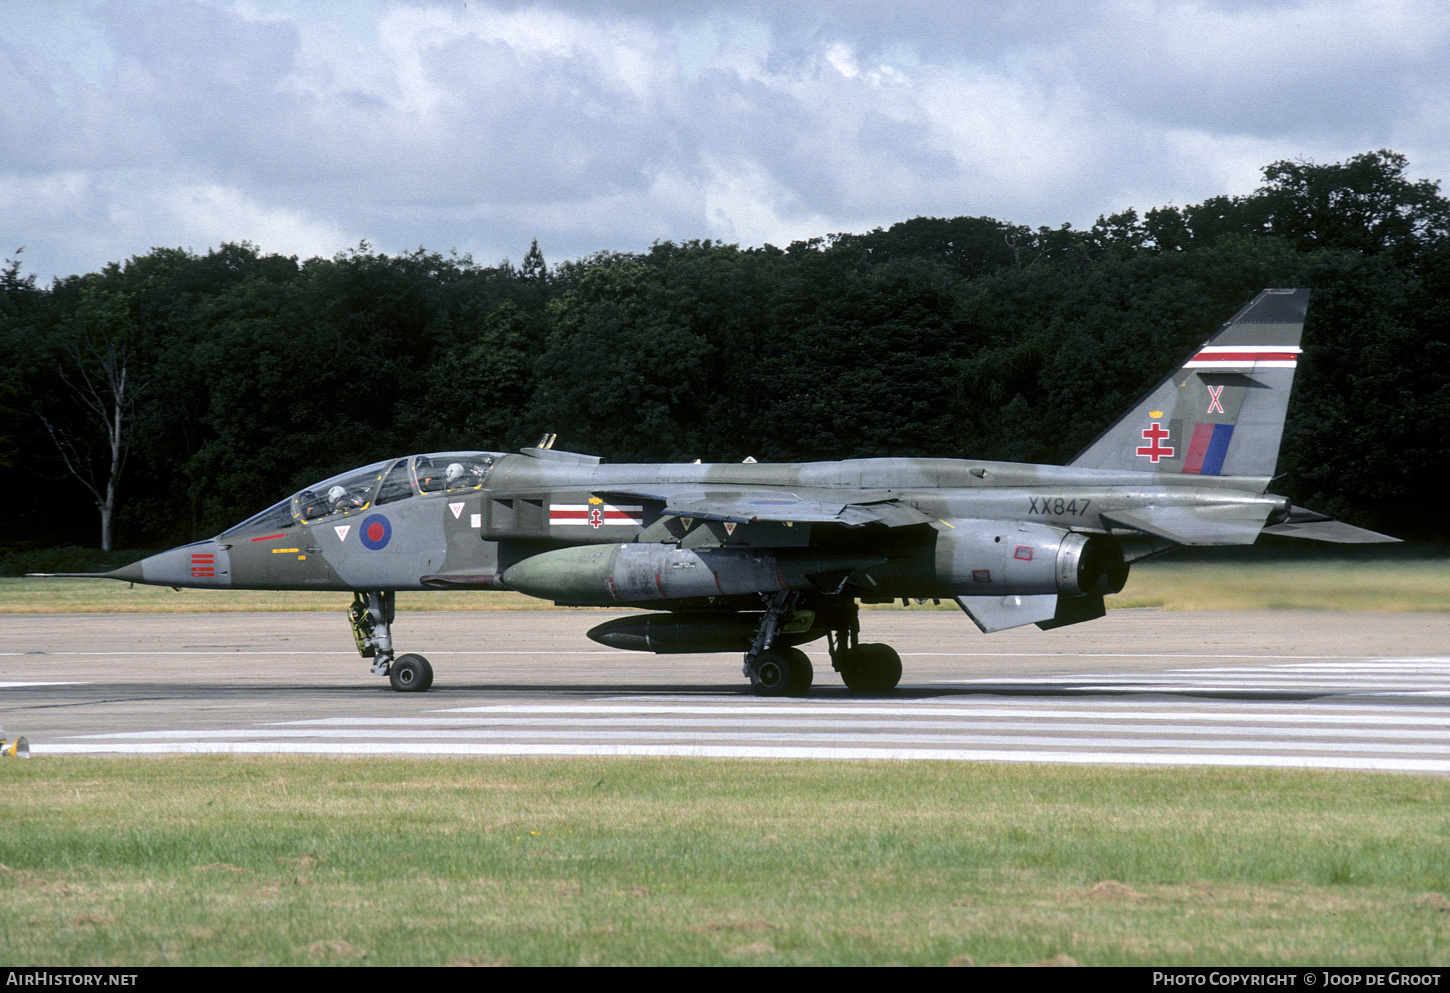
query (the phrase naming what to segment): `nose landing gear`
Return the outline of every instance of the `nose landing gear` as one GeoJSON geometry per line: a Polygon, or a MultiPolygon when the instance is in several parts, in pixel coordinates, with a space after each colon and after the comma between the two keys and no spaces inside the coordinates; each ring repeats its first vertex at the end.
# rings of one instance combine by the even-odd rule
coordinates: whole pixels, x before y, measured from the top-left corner
{"type": "Polygon", "coordinates": [[[373,658],[372,672],[376,675],[387,676],[393,689],[400,692],[422,692],[429,689],[433,681],[433,671],[427,659],[418,654],[406,654],[395,659],[390,627],[395,617],[395,591],[356,591],[349,612],[349,618],[359,653],[364,658],[373,658]]]}

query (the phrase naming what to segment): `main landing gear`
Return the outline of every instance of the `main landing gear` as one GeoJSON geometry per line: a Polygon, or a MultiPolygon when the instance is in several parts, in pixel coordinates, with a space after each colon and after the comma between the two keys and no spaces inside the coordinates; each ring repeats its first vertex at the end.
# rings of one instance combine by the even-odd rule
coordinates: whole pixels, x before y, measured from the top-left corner
{"type": "Polygon", "coordinates": [[[774,649],[773,644],[782,628],[792,620],[802,595],[797,591],[786,590],[774,594],[771,598],[751,647],[745,655],[743,672],[758,695],[771,697],[788,696],[804,696],[813,682],[813,669],[809,658],[800,650],[786,646],[774,649]]]}
{"type": "Polygon", "coordinates": [[[359,653],[363,658],[373,658],[372,673],[387,676],[393,689],[402,692],[422,692],[428,690],[433,681],[433,671],[427,659],[418,654],[407,654],[395,658],[391,636],[391,627],[395,613],[395,593],[391,591],[354,592],[354,601],[349,610],[349,617],[359,653]]]}
{"type": "Polygon", "coordinates": [[[832,651],[833,666],[838,670],[845,685],[853,692],[870,695],[886,694],[896,687],[902,675],[902,664],[899,654],[886,644],[862,644],[840,651],[832,651]]]}
{"type": "MultiPolygon", "coordinates": [[[[772,697],[805,695],[813,683],[813,669],[809,658],[798,648],[774,645],[777,637],[795,617],[800,607],[802,596],[799,591],[778,592],[770,600],[750,649],[745,655],[743,672],[758,695],[772,697]]],[[[848,689],[856,693],[873,695],[888,693],[896,687],[902,675],[900,655],[889,646],[882,644],[859,644],[859,607],[853,598],[842,604],[830,604],[829,609],[835,614],[837,627],[826,634],[833,667],[837,670],[848,689]]]]}

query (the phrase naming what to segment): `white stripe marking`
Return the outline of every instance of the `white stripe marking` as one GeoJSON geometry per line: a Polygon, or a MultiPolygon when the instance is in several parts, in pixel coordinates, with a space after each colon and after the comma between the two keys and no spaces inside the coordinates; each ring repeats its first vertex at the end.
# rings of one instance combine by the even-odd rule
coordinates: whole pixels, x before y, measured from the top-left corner
{"type": "Polygon", "coordinates": [[[1169,766],[1173,765],[1299,768],[1323,768],[1409,772],[1450,773],[1450,760],[1365,757],[1196,754],[1153,754],[1130,752],[1073,752],[966,749],[903,749],[867,747],[817,748],[666,745],[662,746],[541,744],[454,744],[446,746],[402,742],[392,743],[257,743],[179,743],[175,745],[32,745],[31,754],[145,754],[192,753],[353,755],[586,756],[686,757],[750,759],[801,759],[835,761],[882,760],[972,761],[1169,766]]]}

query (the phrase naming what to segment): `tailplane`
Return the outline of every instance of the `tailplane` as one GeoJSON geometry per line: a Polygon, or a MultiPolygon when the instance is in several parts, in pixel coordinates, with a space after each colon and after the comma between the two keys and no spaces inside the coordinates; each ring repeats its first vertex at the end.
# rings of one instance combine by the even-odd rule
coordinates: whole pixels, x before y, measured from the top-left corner
{"type": "Polygon", "coordinates": [[[1266,289],[1229,321],[1164,381],[1074,458],[1071,467],[1217,476],[1260,477],[1266,481],[1274,474],[1310,293],[1309,289],[1266,289]]]}

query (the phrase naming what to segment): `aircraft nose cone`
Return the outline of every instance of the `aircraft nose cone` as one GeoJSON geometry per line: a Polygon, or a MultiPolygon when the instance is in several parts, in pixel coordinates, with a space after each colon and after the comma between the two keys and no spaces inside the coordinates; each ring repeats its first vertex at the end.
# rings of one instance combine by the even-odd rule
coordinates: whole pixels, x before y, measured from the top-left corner
{"type": "Polygon", "coordinates": [[[226,547],[213,540],[208,540],[162,552],[112,572],[110,576],[117,579],[154,585],[193,587],[230,587],[229,564],[226,547]]]}

